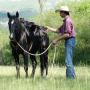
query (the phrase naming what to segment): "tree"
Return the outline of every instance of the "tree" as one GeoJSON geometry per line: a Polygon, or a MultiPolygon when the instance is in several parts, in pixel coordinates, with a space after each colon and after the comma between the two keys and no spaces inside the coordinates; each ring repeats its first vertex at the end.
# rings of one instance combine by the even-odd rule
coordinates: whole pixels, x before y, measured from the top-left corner
{"type": "Polygon", "coordinates": [[[44,3],[47,1],[45,0],[38,0],[38,1],[40,8],[40,13],[42,13],[44,8],[44,3]]]}

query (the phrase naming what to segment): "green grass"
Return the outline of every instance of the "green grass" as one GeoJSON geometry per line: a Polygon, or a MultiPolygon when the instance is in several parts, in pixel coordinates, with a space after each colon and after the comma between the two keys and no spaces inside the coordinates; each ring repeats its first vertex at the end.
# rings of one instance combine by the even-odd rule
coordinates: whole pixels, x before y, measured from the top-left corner
{"type": "Polygon", "coordinates": [[[21,69],[21,77],[20,79],[16,79],[15,75],[16,73],[15,67],[13,66],[14,67],[8,66],[0,66],[0,90],[90,90],[90,67],[85,67],[87,66],[81,67],[75,67],[77,78],[74,80],[66,79],[65,74],[65,67],[55,67],[53,68],[49,67],[49,74],[47,78],[41,78],[40,73],[40,71],[38,67],[36,70],[35,78],[34,79],[30,78],[31,68],[30,66],[29,69],[29,78],[26,79],[25,76],[24,78],[25,74],[22,66],[21,69]]]}

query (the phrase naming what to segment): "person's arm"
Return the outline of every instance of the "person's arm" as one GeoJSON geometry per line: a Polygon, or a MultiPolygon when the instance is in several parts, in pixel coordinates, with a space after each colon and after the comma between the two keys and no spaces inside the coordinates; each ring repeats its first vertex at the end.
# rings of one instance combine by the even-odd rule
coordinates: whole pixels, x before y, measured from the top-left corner
{"type": "Polygon", "coordinates": [[[53,33],[58,33],[58,30],[50,27],[48,26],[46,26],[47,30],[50,31],[55,32],[53,33]]]}
{"type": "Polygon", "coordinates": [[[64,34],[60,36],[53,41],[54,43],[54,44],[61,40],[69,37],[72,30],[73,26],[71,22],[72,21],[67,20],[66,22],[66,26],[64,34]]]}
{"type": "Polygon", "coordinates": [[[70,35],[66,33],[66,34],[61,35],[53,41],[53,44],[55,44],[61,40],[65,39],[70,35]]]}

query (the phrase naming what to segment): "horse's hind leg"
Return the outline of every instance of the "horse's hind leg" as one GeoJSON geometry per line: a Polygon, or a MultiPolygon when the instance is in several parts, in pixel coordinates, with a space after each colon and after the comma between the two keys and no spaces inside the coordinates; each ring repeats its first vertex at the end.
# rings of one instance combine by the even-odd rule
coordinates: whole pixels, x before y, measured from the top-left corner
{"type": "Polygon", "coordinates": [[[23,55],[24,59],[24,69],[26,73],[26,79],[28,76],[28,55],[26,54],[23,55]]]}
{"type": "Polygon", "coordinates": [[[31,77],[34,77],[37,64],[37,62],[35,56],[32,56],[31,54],[30,59],[31,57],[32,66],[32,70],[31,77]]]}
{"type": "Polygon", "coordinates": [[[43,76],[44,72],[44,68],[46,71],[46,77],[48,74],[48,53],[46,53],[40,56],[41,58],[40,57],[41,67],[41,76],[43,76]]]}
{"type": "Polygon", "coordinates": [[[41,76],[43,76],[44,72],[44,59],[43,55],[40,56],[40,60],[41,66],[40,64],[41,72],[41,76]]]}
{"type": "Polygon", "coordinates": [[[46,70],[46,77],[48,74],[48,53],[45,53],[44,56],[44,66],[46,70]]]}

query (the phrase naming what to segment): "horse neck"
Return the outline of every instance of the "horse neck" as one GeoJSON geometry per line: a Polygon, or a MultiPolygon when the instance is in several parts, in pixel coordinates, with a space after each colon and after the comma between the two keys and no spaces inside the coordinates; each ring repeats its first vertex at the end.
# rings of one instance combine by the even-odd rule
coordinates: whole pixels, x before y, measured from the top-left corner
{"type": "Polygon", "coordinates": [[[24,24],[19,22],[18,24],[19,26],[19,33],[20,34],[16,35],[16,41],[19,42],[24,42],[22,41],[26,42],[27,40],[27,36],[29,36],[29,33],[25,27],[24,24]]]}
{"type": "Polygon", "coordinates": [[[26,32],[25,31],[21,29],[20,31],[21,31],[18,36],[18,42],[27,42],[26,32]]]}

